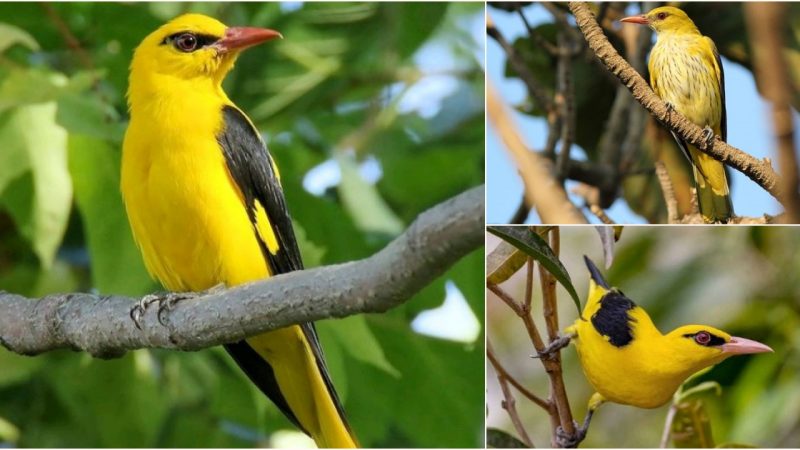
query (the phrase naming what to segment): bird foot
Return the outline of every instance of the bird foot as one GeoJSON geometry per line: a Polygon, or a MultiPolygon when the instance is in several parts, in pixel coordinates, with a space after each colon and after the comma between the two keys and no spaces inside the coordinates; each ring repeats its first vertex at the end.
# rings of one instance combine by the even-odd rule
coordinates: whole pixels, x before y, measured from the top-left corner
{"type": "Polygon", "coordinates": [[[665,102],[666,106],[667,113],[669,118],[670,121],[671,119],[671,115],[675,110],[675,108],[673,104],[669,102],[665,102]]]}
{"type": "Polygon", "coordinates": [[[568,434],[560,425],[556,429],[556,445],[560,448],[577,448],[580,443],[584,440],[586,436],[587,428],[581,427],[578,426],[577,422],[573,421],[573,424],[575,428],[574,434],[568,434]]]}
{"type": "Polygon", "coordinates": [[[534,358],[550,358],[554,354],[560,350],[568,346],[573,336],[571,335],[567,335],[565,336],[560,336],[554,340],[549,343],[543,350],[532,356],[534,358]]]}
{"type": "Polygon", "coordinates": [[[714,130],[707,126],[703,129],[703,137],[707,146],[712,146],[715,138],[714,130]]]}
{"type": "Polygon", "coordinates": [[[152,304],[157,303],[158,307],[157,315],[159,323],[163,326],[167,326],[164,313],[172,311],[178,302],[192,298],[197,295],[193,293],[170,293],[161,294],[149,294],[145,296],[132,307],[129,314],[135,325],[138,329],[142,330],[141,322],[147,310],[152,304]]]}
{"type": "Polygon", "coordinates": [[[556,444],[561,448],[576,448],[585,439],[594,411],[602,401],[602,400],[592,408],[589,409],[582,425],[578,426],[577,422],[573,421],[573,426],[575,430],[574,434],[568,434],[560,425],[556,429],[556,444]]]}

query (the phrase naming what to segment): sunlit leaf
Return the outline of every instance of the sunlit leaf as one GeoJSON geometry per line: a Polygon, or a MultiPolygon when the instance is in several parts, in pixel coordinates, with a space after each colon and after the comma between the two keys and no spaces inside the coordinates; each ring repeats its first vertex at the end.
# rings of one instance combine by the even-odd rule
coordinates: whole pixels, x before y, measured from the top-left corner
{"type": "Polygon", "coordinates": [[[55,122],[56,110],[56,103],[47,103],[19,107],[9,112],[0,125],[0,140],[3,144],[3,151],[17,154],[14,158],[18,161],[26,160],[31,171],[30,181],[20,185],[13,192],[5,191],[0,199],[17,223],[20,231],[30,242],[43,267],[48,268],[51,264],[66,228],[72,201],[72,184],[67,167],[67,132],[55,122]]]}
{"type": "Polygon", "coordinates": [[[31,50],[38,50],[39,46],[35,39],[28,33],[22,29],[7,23],[0,23],[0,55],[11,46],[17,44],[24,46],[31,50]]]}
{"type": "Polygon", "coordinates": [[[524,265],[528,258],[527,254],[505,241],[501,241],[495,249],[488,255],[486,260],[487,282],[495,284],[499,284],[505,281],[520,269],[524,265]]]}
{"type": "Polygon", "coordinates": [[[580,301],[566,269],[545,240],[527,227],[501,226],[488,226],[487,231],[495,235],[508,242],[535,259],[553,275],[565,288],[570,295],[577,309],[580,313],[580,301]]]}

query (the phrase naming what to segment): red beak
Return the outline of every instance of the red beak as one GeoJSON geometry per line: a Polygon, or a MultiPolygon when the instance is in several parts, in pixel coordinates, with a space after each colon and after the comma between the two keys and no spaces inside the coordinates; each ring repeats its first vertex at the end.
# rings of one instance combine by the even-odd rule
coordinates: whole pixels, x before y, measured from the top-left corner
{"type": "Polygon", "coordinates": [[[241,50],[261,43],[270,40],[277,38],[282,38],[281,34],[275,30],[251,27],[230,27],[226,29],[223,38],[214,43],[214,47],[223,52],[227,52],[241,50]]]}
{"type": "Polygon", "coordinates": [[[631,23],[639,24],[644,25],[649,25],[649,21],[645,15],[641,15],[639,16],[633,16],[627,17],[620,19],[620,22],[631,23]]]}
{"type": "Polygon", "coordinates": [[[768,346],[756,341],[734,336],[732,336],[730,341],[720,346],[723,352],[729,354],[749,354],[770,352],[774,351],[768,346]]]}

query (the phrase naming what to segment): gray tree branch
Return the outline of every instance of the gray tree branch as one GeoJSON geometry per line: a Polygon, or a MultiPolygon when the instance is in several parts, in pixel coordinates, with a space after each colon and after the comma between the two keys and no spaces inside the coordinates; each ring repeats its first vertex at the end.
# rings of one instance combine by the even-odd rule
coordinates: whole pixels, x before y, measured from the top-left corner
{"type": "Polygon", "coordinates": [[[141,321],[141,329],[137,328],[129,314],[137,299],[118,296],[103,296],[84,293],[59,294],[33,299],[0,291],[0,344],[16,353],[31,355],[62,348],[84,351],[99,357],[114,357],[138,348],[163,348],[185,350],[196,350],[235,341],[293,324],[370,312],[382,312],[402,304],[467,254],[484,244],[484,187],[479,185],[422,213],[405,232],[376,254],[362,260],[290,273],[229,289],[198,294],[177,303],[158,318],[158,305],[148,308],[141,321]]]}

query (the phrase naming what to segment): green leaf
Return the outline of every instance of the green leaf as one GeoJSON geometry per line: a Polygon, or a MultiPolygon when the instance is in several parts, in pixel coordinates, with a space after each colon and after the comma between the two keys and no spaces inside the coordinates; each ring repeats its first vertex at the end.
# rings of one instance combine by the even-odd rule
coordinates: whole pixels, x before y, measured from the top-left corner
{"type": "Polygon", "coordinates": [[[672,405],[676,410],[670,430],[673,443],[676,448],[714,448],[714,442],[710,420],[705,403],[702,399],[695,399],[672,405]]]}
{"type": "Polygon", "coordinates": [[[0,55],[13,45],[18,44],[26,47],[31,50],[39,50],[39,45],[35,39],[28,33],[22,29],[6,23],[0,23],[0,55]]]}
{"type": "Polygon", "coordinates": [[[88,96],[84,94],[70,92],[61,96],[58,101],[58,107],[57,122],[73,134],[81,134],[121,144],[126,124],[120,121],[119,115],[113,107],[94,96],[88,96]]]}
{"type": "Polygon", "coordinates": [[[487,282],[495,284],[499,284],[507,280],[523,266],[529,256],[506,241],[501,241],[495,249],[488,255],[486,260],[487,282]]]}
{"type": "Polygon", "coordinates": [[[359,315],[347,317],[338,321],[336,327],[330,327],[331,332],[340,343],[342,348],[355,359],[371,365],[385,372],[394,377],[400,378],[401,374],[388,360],[381,346],[368,326],[364,315],[359,315]]]}
{"type": "Polygon", "coordinates": [[[403,231],[404,224],[393,212],[381,197],[374,185],[366,182],[358,172],[358,167],[354,158],[343,153],[339,153],[336,158],[341,170],[341,181],[339,187],[339,191],[344,206],[360,229],[366,232],[390,235],[394,236],[403,231]]]}
{"type": "Polygon", "coordinates": [[[536,260],[552,274],[565,288],[572,298],[576,307],[580,314],[580,301],[566,269],[554,253],[546,241],[537,234],[526,227],[502,226],[488,226],[487,231],[510,243],[536,260]]]}
{"type": "Polygon", "coordinates": [[[0,417],[0,444],[7,443],[15,443],[19,440],[20,434],[20,430],[15,425],[4,418],[0,417]]]}
{"type": "Polygon", "coordinates": [[[494,428],[487,428],[487,442],[488,448],[529,448],[521,440],[502,430],[494,428]]]}
{"type": "Polygon", "coordinates": [[[22,106],[6,113],[4,120],[0,120],[0,140],[3,144],[3,152],[14,153],[9,159],[26,162],[31,172],[30,182],[20,186],[12,192],[5,192],[0,200],[10,212],[23,236],[30,242],[43,267],[47,268],[51,265],[66,228],[72,201],[72,184],[67,167],[67,132],[56,123],[56,103],[50,103],[22,106]]]}
{"type": "Polygon", "coordinates": [[[0,388],[29,379],[41,366],[45,359],[18,355],[11,352],[0,347],[0,367],[2,367],[2,371],[0,371],[0,388]]]}
{"type": "Polygon", "coordinates": [[[91,264],[92,285],[103,294],[139,295],[152,291],[153,284],[145,269],[140,252],[133,241],[119,188],[120,152],[99,139],[72,134],[69,139],[69,168],[74,182],[76,202],[83,221],[91,264]]]}

